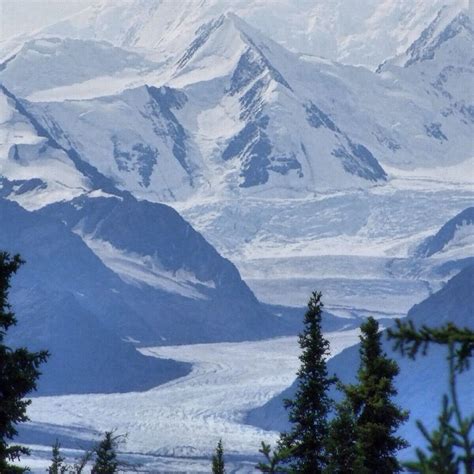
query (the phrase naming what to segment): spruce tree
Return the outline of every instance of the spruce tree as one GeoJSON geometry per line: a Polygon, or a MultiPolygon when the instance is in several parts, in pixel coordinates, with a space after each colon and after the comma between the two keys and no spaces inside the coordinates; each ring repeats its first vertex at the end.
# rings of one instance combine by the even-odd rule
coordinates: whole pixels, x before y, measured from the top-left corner
{"type": "Polygon", "coordinates": [[[225,474],[225,470],[224,453],[223,447],[222,440],[219,440],[219,441],[216,448],[215,453],[212,458],[212,473],[215,474],[225,474]]]}
{"type": "Polygon", "coordinates": [[[39,367],[46,360],[48,355],[46,351],[36,352],[31,352],[24,348],[13,349],[5,345],[5,339],[8,329],[18,323],[8,301],[11,277],[15,274],[23,262],[19,255],[11,256],[5,252],[0,252],[0,472],[4,473],[23,472],[24,469],[14,467],[9,463],[15,460],[19,460],[21,455],[29,455],[29,450],[25,447],[8,444],[17,434],[16,424],[28,421],[26,410],[31,401],[24,398],[27,394],[36,389],[36,382],[40,374],[39,367]]]}
{"type": "Polygon", "coordinates": [[[396,322],[396,328],[390,328],[387,330],[388,338],[395,340],[394,350],[398,350],[402,355],[407,355],[410,359],[415,359],[416,355],[421,351],[424,356],[427,352],[430,345],[446,346],[447,347],[452,346],[453,352],[449,357],[455,361],[454,368],[459,373],[469,368],[470,359],[474,356],[474,333],[473,329],[465,327],[461,328],[450,322],[440,327],[429,327],[424,325],[419,328],[416,327],[412,320],[407,322],[398,319],[396,322]]]}
{"type": "Polygon", "coordinates": [[[64,474],[68,472],[68,466],[64,464],[64,457],[61,456],[60,449],[60,444],[57,439],[52,448],[52,452],[51,465],[47,471],[50,474],[64,474]]]}
{"type": "Polygon", "coordinates": [[[94,455],[94,451],[92,450],[86,450],[83,454],[74,464],[71,471],[72,474],[82,474],[93,457],[94,455]]]}
{"type": "Polygon", "coordinates": [[[418,462],[408,462],[404,464],[410,471],[422,474],[429,474],[433,473],[442,474],[457,474],[459,470],[460,459],[456,456],[456,435],[455,430],[451,425],[453,412],[453,408],[449,405],[449,400],[446,395],[443,399],[443,406],[442,411],[439,417],[439,427],[430,434],[423,424],[418,420],[417,425],[424,436],[428,443],[428,454],[419,448],[415,449],[418,458],[418,462]]]}
{"type": "Polygon", "coordinates": [[[270,474],[285,473],[290,474],[292,471],[284,465],[291,454],[288,450],[284,449],[283,450],[279,449],[272,450],[270,445],[262,441],[259,451],[264,457],[265,461],[257,463],[256,469],[262,472],[270,474]]]}
{"type": "Polygon", "coordinates": [[[116,451],[117,437],[114,437],[113,432],[105,432],[103,440],[99,444],[96,450],[96,458],[91,474],[113,474],[118,472],[118,464],[116,451]]]}
{"type": "Polygon", "coordinates": [[[397,429],[407,420],[408,414],[395,404],[392,399],[397,393],[394,383],[394,378],[399,374],[399,368],[396,362],[388,357],[382,350],[381,337],[377,321],[373,318],[368,318],[367,322],[361,325],[361,337],[360,354],[361,364],[357,374],[358,384],[345,386],[345,391],[356,417],[356,428],[358,460],[361,466],[360,472],[389,474],[398,472],[402,470],[396,456],[397,451],[408,446],[407,442],[396,434],[397,429]]]}
{"type": "Polygon", "coordinates": [[[289,417],[292,427],[290,431],[282,434],[279,443],[280,449],[287,449],[290,453],[288,461],[289,467],[300,474],[317,474],[322,473],[327,461],[325,450],[326,439],[328,431],[328,424],[327,417],[331,407],[331,401],[328,396],[328,390],[335,381],[327,375],[326,359],[329,354],[329,342],[324,338],[321,326],[323,305],[321,301],[321,293],[314,291],[308,303],[308,307],[304,320],[304,329],[299,336],[299,342],[302,352],[300,356],[301,365],[297,375],[298,384],[294,399],[285,401],[285,406],[289,411],[289,417]]]}
{"type": "Polygon", "coordinates": [[[472,435],[474,431],[474,414],[463,414],[458,398],[456,376],[469,368],[471,360],[474,354],[474,331],[468,327],[462,328],[458,327],[452,323],[448,323],[440,327],[426,327],[416,328],[412,321],[404,322],[397,320],[396,328],[388,331],[389,338],[395,340],[394,349],[399,350],[402,354],[414,359],[420,351],[425,355],[431,345],[447,346],[448,350],[447,360],[449,367],[449,396],[445,396],[443,400],[443,408],[439,417],[439,428],[430,434],[419,420],[417,425],[428,442],[428,454],[417,448],[418,462],[408,464],[414,471],[424,473],[433,472],[434,466],[444,466],[440,473],[448,473],[453,472],[462,464],[465,474],[474,474],[474,439],[472,435]]]}
{"type": "Polygon", "coordinates": [[[360,470],[361,466],[357,466],[358,458],[357,453],[356,420],[351,406],[346,400],[337,405],[335,415],[329,426],[328,436],[326,445],[328,460],[328,464],[325,470],[325,474],[357,474],[360,470]]]}

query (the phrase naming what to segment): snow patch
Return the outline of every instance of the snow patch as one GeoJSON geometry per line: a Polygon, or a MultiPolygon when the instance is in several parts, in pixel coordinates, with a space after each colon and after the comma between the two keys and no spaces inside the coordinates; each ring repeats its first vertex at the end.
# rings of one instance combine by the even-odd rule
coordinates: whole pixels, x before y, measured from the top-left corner
{"type": "Polygon", "coordinates": [[[195,286],[201,285],[210,288],[215,288],[215,284],[213,281],[203,282],[197,279],[195,275],[182,269],[175,272],[169,271],[163,268],[159,261],[151,256],[145,256],[132,252],[128,252],[116,248],[110,243],[106,241],[93,238],[82,234],[80,230],[76,227],[75,231],[84,241],[88,246],[102,261],[105,265],[120,276],[122,280],[128,283],[136,285],[147,285],[167,292],[181,295],[188,298],[199,299],[207,299],[207,296],[201,293],[195,286]]]}

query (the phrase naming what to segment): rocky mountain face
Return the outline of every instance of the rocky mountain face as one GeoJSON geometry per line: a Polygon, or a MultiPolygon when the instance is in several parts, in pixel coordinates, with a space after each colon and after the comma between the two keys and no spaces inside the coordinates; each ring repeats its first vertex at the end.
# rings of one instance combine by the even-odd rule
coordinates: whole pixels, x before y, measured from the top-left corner
{"type": "Polygon", "coordinates": [[[174,361],[160,360],[143,356],[135,350],[134,339],[124,337],[130,326],[140,327],[143,333],[154,330],[145,323],[126,294],[126,285],[95,256],[78,236],[72,233],[59,221],[25,210],[15,203],[0,198],[0,247],[13,252],[20,252],[26,263],[14,279],[10,298],[19,320],[18,326],[9,331],[7,342],[16,347],[26,345],[32,349],[47,349],[52,354],[43,369],[38,394],[111,392],[147,389],[188,372],[189,366],[174,361]],[[129,321],[128,328],[122,328],[121,335],[117,328],[123,320],[129,321]]]}
{"type": "Polygon", "coordinates": [[[163,344],[225,340],[257,339],[269,334],[291,332],[291,326],[269,314],[258,302],[231,262],[221,257],[210,244],[172,209],[164,205],[137,200],[130,196],[118,197],[114,196],[92,197],[83,196],[66,203],[59,203],[43,208],[40,212],[56,218],[74,233],[80,236],[92,252],[111,270],[132,288],[132,293],[141,297],[133,297],[138,312],[147,323],[148,327],[155,327],[152,334],[148,330],[126,335],[149,344],[163,344]]]}

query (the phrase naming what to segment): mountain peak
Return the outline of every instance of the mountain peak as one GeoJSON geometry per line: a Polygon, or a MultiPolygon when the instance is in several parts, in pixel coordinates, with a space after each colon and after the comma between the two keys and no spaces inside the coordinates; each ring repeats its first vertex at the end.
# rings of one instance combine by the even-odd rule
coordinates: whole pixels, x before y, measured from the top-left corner
{"type": "Polygon", "coordinates": [[[294,55],[262,34],[233,12],[228,11],[203,24],[195,30],[192,41],[182,51],[176,63],[176,75],[191,74],[193,82],[213,79],[217,77],[232,76],[230,90],[231,94],[237,89],[241,89],[242,81],[247,85],[252,80],[263,74],[268,74],[273,80],[291,90],[291,86],[278,70],[275,64],[285,63],[288,56],[294,57],[294,55]],[[248,82],[243,76],[250,75],[248,82]]]}
{"type": "Polygon", "coordinates": [[[0,196],[18,201],[23,207],[35,209],[56,200],[71,198],[91,188],[94,180],[91,176],[87,176],[78,169],[81,164],[72,150],[67,150],[60,146],[26,109],[20,100],[2,85],[0,85],[0,119],[3,139],[0,145],[0,196]]]}
{"type": "Polygon", "coordinates": [[[436,16],[404,53],[399,56],[380,65],[377,72],[384,70],[386,65],[395,65],[407,68],[425,61],[432,60],[444,50],[447,50],[447,55],[450,61],[455,61],[457,56],[461,56],[463,63],[466,55],[472,55],[472,43],[474,30],[472,19],[467,10],[445,6],[438,11],[436,16]]]}
{"type": "Polygon", "coordinates": [[[423,32],[417,41],[414,42],[406,52],[407,60],[404,65],[406,67],[418,62],[433,59],[437,51],[444,44],[450,40],[460,35],[466,36],[472,40],[473,34],[473,27],[471,19],[465,12],[461,12],[452,17],[453,11],[446,7],[441,10],[433,21],[423,32]]]}
{"type": "Polygon", "coordinates": [[[46,36],[33,38],[29,40],[12,56],[0,66],[1,82],[17,95],[30,99],[32,95],[36,93],[89,81],[105,76],[135,72],[139,74],[152,70],[157,66],[135,52],[128,51],[103,41],[46,36]]]}

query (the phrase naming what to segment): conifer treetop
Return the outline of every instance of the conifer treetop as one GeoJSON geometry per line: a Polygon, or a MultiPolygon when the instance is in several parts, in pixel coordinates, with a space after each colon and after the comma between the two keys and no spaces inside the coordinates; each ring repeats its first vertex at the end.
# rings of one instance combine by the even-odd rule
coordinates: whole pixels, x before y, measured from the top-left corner
{"type": "Polygon", "coordinates": [[[289,412],[289,420],[292,426],[290,431],[281,434],[279,445],[280,450],[286,449],[289,454],[288,465],[293,471],[303,474],[317,474],[321,473],[326,463],[325,445],[328,428],[327,417],[331,407],[331,401],[328,395],[329,388],[334,383],[334,379],[328,376],[326,361],[329,354],[329,342],[323,335],[321,324],[323,306],[320,292],[313,292],[309,300],[304,319],[304,328],[299,337],[299,344],[302,350],[300,357],[301,365],[297,375],[297,389],[293,399],[284,401],[285,405],[289,412]]]}

